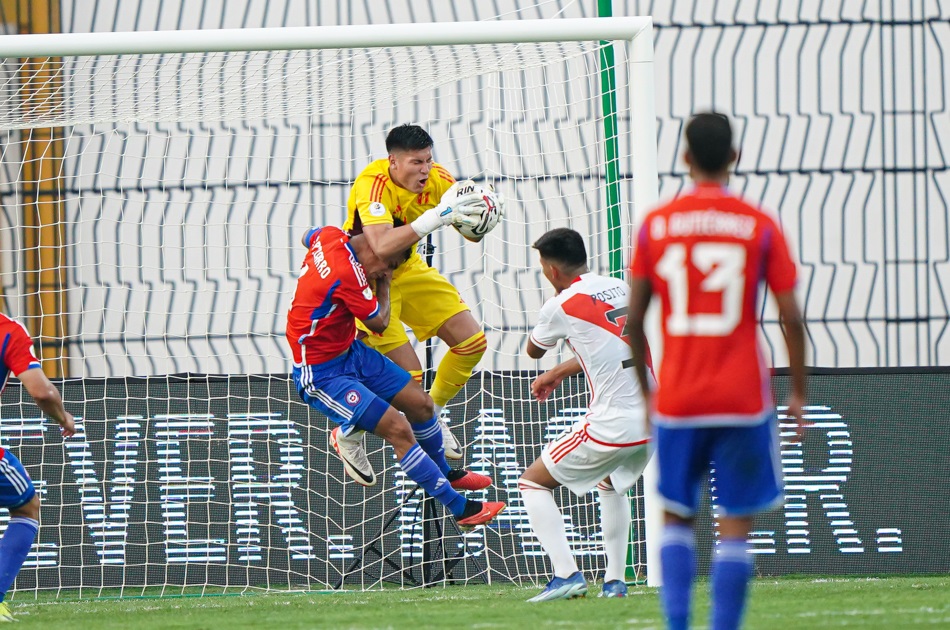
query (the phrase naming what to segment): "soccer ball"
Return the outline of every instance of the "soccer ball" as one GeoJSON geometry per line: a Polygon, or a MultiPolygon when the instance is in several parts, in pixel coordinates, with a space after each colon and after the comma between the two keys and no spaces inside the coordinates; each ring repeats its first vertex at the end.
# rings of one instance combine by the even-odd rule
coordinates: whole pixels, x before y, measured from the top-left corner
{"type": "Polygon", "coordinates": [[[476,186],[482,190],[482,199],[472,202],[482,206],[480,221],[474,226],[464,224],[453,226],[463,237],[472,242],[479,242],[492,230],[499,224],[504,213],[504,200],[500,193],[496,193],[491,186],[486,187],[476,186]]]}

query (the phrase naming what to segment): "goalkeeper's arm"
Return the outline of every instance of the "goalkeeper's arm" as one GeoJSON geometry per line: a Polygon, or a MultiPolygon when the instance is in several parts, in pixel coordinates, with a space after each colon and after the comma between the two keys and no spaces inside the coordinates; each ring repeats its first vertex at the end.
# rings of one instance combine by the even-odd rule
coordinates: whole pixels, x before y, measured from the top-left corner
{"type": "Polygon", "coordinates": [[[411,247],[420,240],[420,236],[412,229],[411,225],[403,225],[396,227],[390,224],[363,225],[363,233],[374,253],[380,258],[389,259],[411,247]]]}
{"type": "Polygon", "coordinates": [[[469,181],[455,182],[443,195],[438,205],[423,213],[419,218],[407,225],[396,227],[389,224],[364,225],[363,232],[376,255],[382,258],[390,258],[404,251],[425,236],[444,226],[465,223],[476,226],[481,219],[481,215],[484,204],[480,187],[469,181]]]}

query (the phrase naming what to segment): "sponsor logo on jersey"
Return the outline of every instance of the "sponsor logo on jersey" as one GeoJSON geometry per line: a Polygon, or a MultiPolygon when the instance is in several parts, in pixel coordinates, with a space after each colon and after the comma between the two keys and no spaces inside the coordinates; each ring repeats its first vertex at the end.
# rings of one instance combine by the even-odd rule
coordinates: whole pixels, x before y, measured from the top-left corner
{"type": "Polygon", "coordinates": [[[380,202],[374,202],[370,204],[368,210],[370,215],[376,217],[381,217],[385,215],[386,211],[385,207],[380,202]]]}
{"type": "Polygon", "coordinates": [[[351,390],[346,393],[345,398],[346,401],[349,405],[354,406],[360,402],[361,398],[359,393],[355,390],[351,390]]]}

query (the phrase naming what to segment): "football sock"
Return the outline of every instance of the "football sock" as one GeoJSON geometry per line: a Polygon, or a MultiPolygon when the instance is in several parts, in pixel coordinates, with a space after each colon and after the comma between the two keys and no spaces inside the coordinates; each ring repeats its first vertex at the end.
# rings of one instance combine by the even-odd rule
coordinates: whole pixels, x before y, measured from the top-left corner
{"type": "Polygon", "coordinates": [[[414,381],[422,387],[424,379],[424,374],[423,370],[408,370],[409,373],[414,381]]]}
{"type": "Polygon", "coordinates": [[[483,503],[481,502],[469,499],[467,502],[463,513],[457,516],[457,519],[462,520],[460,519],[468,518],[477,514],[481,511],[483,507],[483,503]]]}
{"type": "Polygon", "coordinates": [[[469,473],[464,469],[451,469],[445,474],[446,478],[450,481],[450,483],[462,478],[464,477],[469,473]]]}
{"type": "Polygon", "coordinates": [[[745,539],[726,539],[721,540],[717,547],[712,561],[711,578],[711,629],[716,630],[730,630],[738,628],[743,614],[748,582],[752,573],[753,557],[747,551],[747,543],[745,539]]]}
{"type": "Polygon", "coordinates": [[[472,375],[474,369],[481,359],[487,347],[487,340],[483,331],[479,332],[451,348],[440,362],[430,392],[431,396],[435,404],[440,408],[444,407],[462,388],[472,375]]]}
{"type": "Polygon", "coordinates": [[[399,462],[404,472],[428,494],[441,502],[455,516],[459,516],[465,511],[466,499],[451,487],[450,483],[440,471],[438,467],[419,445],[415,443],[399,462]]]}
{"type": "Polygon", "coordinates": [[[419,445],[437,466],[444,476],[451,468],[445,459],[441,424],[438,421],[438,415],[426,422],[419,424],[412,424],[412,431],[419,445]]]}
{"type": "Polygon", "coordinates": [[[0,542],[0,603],[4,599],[7,592],[13,583],[23,564],[38,532],[38,521],[27,517],[15,516],[10,518],[6,531],[0,542]]]}
{"type": "Polygon", "coordinates": [[[617,493],[612,486],[602,482],[597,486],[600,506],[600,516],[605,554],[607,562],[604,581],[625,580],[625,575],[631,516],[630,505],[626,493],[622,494],[617,493]]]}
{"type": "Polygon", "coordinates": [[[661,565],[663,580],[661,591],[661,600],[670,630],[687,630],[689,621],[691,590],[695,572],[695,541],[692,529],[684,525],[665,525],[661,540],[661,565]]]}
{"type": "Polygon", "coordinates": [[[563,517],[556,504],[551,490],[533,482],[521,478],[518,483],[531,528],[549,557],[556,577],[567,578],[578,570],[565,533],[563,517]]]}

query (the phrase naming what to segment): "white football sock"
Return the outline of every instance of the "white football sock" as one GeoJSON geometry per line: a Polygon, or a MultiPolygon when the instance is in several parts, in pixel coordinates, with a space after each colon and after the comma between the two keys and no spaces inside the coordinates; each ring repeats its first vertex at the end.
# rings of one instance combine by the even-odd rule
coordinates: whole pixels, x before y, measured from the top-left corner
{"type": "Polygon", "coordinates": [[[522,478],[518,482],[531,527],[551,561],[555,577],[566,578],[578,571],[578,569],[567,539],[562,515],[557,506],[551,490],[540,485],[522,478]]]}
{"type": "Polygon", "coordinates": [[[631,517],[631,510],[627,494],[618,494],[613,487],[601,482],[597,487],[599,497],[602,532],[607,562],[604,581],[625,580],[625,574],[631,517]]]}

